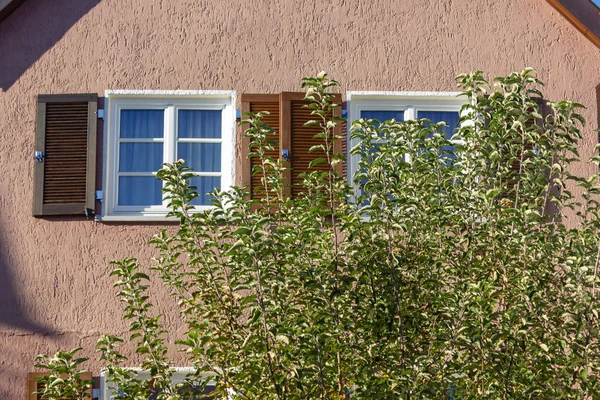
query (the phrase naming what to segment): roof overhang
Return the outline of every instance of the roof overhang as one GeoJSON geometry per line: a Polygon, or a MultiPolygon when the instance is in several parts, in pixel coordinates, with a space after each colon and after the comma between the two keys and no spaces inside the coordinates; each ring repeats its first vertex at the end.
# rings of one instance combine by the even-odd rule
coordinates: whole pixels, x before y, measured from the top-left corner
{"type": "Polygon", "coordinates": [[[26,0],[0,0],[0,22],[3,20],[22,3],[26,0]]]}
{"type": "Polygon", "coordinates": [[[600,48],[600,10],[588,0],[546,0],[572,24],[597,46],[600,48]]]}

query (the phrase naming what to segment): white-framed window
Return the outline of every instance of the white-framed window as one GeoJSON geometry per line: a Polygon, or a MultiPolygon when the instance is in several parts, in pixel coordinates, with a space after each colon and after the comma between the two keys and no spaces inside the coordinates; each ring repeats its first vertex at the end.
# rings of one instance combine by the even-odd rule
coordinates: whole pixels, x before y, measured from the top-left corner
{"type": "MultiPolygon", "coordinates": [[[[117,394],[115,386],[108,381],[110,377],[107,371],[103,370],[100,375],[100,392],[98,396],[99,400],[110,400],[117,394]]],[[[195,372],[194,367],[174,367],[172,370],[172,374],[171,381],[176,384],[179,384],[185,381],[187,377],[195,372]]],[[[136,374],[136,379],[146,381],[150,379],[150,372],[136,367],[126,368],[135,372],[136,374]]],[[[215,383],[212,379],[212,374],[204,373],[203,377],[209,380],[202,394],[209,394],[215,390],[215,383]]],[[[232,390],[229,398],[233,398],[235,393],[232,390]]],[[[201,398],[201,394],[198,394],[198,398],[201,398]]]]}
{"type": "Polygon", "coordinates": [[[106,102],[103,197],[102,219],[143,220],[162,219],[168,211],[161,192],[162,182],[155,177],[162,164],[182,159],[193,169],[196,175],[190,183],[196,187],[199,194],[192,204],[199,210],[210,208],[210,197],[206,194],[216,188],[225,190],[234,184],[235,146],[235,91],[142,91],[110,90],[105,92],[106,102]]]}
{"type": "MultiPolygon", "coordinates": [[[[348,111],[348,126],[351,127],[353,122],[360,119],[375,119],[381,121],[392,120],[403,121],[426,118],[435,123],[445,121],[449,126],[442,128],[449,140],[454,134],[454,130],[458,127],[461,107],[466,103],[466,99],[459,97],[460,92],[403,92],[349,91],[347,95],[348,111]]],[[[353,185],[353,177],[358,169],[359,155],[349,155],[348,162],[348,182],[353,185]]],[[[352,138],[348,134],[348,150],[358,144],[357,140],[352,138]]]]}

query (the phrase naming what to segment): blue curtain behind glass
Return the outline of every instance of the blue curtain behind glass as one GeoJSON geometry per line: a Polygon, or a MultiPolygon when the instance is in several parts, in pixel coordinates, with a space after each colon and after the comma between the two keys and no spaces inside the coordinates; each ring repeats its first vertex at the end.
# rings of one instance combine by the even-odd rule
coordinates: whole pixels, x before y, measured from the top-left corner
{"type": "MultiPolygon", "coordinates": [[[[134,172],[141,173],[151,173],[159,170],[163,161],[163,142],[151,142],[152,139],[164,137],[164,110],[136,110],[121,110],[120,119],[120,138],[124,141],[119,144],[119,173],[126,173],[134,172]],[[126,139],[146,139],[149,141],[139,142],[127,142],[126,139]]],[[[118,204],[125,206],[136,206],[159,205],[163,202],[161,192],[162,182],[153,176],[120,176],[118,184],[118,204]]]]}
{"type": "Polygon", "coordinates": [[[442,128],[445,134],[447,139],[451,139],[454,134],[459,122],[460,117],[458,112],[436,111],[418,111],[418,118],[421,119],[425,118],[430,120],[434,123],[442,122],[442,121],[446,122],[447,126],[442,128]]]}
{"type": "Polygon", "coordinates": [[[136,206],[159,205],[162,203],[162,195],[161,191],[163,183],[154,176],[145,176],[141,177],[137,176],[120,176],[119,181],[118,204],[124,206],[136,206]]]}
{"type": "Polygon", "coordinates": [[[206,194],[209,192],[214,191],[215,188],[220,188],[220,177],[201,176],[190,179],[190,185],[197,187],[196,191],[200,195],[192,201],[191,204],[196,205],[211,205],[210,201],[213,197],[206,194]]]}
{"type": "Polygon", "coordinates": [[[404,111],[377,110],[361,110],[361,118],[366,119],[374,119],[381,122],[393,119],[400,122],[404,121],[404,111]]]}
{"type": "Polygon", "coordinates": [[[130,142],[120,143],[119,172],[155,172],[162,167],[163,160],[163,143],[141,143],[137,142],[133,143],[130,142]]]}
{"type": "Polygon", "coordinates": [[[221,138],[221,121],[222,111],[218,110],[178,110],[178,138],[221,138]]]}
{"type": "MultiPolygon", "coordinates": [[[[454,134],[459,125],[460,116],[458,112],[422,111],[418,111],[418,119],[426,118],[430,120],[434,123],[442,122],[446,122],[447,126],[441,127],[447,139],[450,140],[454,134]]],[[[456,159],[454,146],[442,146],[439,156],[443,158],[445,163],[451,166],[452,160],[456,159]]]]}
{"type": "Polygon", "coordinates": [[[199,143],[179,142],[177,150],[177,158],[185,160],[187,165],[192,167],[195,172],[221,172],[221,143],[199,143]]]}
{"type": "MultiPolygon", "coordinates": [[[[220,139],[222,130],[222,110],[178,110],[178,139],[220,139]]],[[[180,141],[177,146],[177,158],[185,160],[187,165],[197,172],[221,172],[221,157],[222,143],[197,143],[180,141]]],[[[211,196],[206,194],[221,186],[221,177],[201,176],[191,179],[191,185],[196,186],[199,196],[192,201],[192,205],[210,205],[211,196]]]]}
{"type": "Polygon", "coordinates": [[[163,138],[164,134],[164,110],[121,110],[120,129],[120,137],[124,139],[143,138],[163,138]]]}

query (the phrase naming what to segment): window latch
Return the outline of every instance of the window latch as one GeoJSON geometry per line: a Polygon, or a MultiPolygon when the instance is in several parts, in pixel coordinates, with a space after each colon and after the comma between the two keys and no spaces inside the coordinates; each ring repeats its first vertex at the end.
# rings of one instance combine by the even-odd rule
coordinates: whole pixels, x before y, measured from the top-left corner
{"type": "Polygon", "coordinates": [[[288,162],[290,161],[290,153],[288,149],[282,149],[282,153],[281,155],[283,159],[284,160],[288,162]]]}
{"type": "Polygon", "coordinates": [[[44,158],[44,155],[42,151],[35,151],[34,154],[34,158],[38,163],[42,163],[44,158]]]}

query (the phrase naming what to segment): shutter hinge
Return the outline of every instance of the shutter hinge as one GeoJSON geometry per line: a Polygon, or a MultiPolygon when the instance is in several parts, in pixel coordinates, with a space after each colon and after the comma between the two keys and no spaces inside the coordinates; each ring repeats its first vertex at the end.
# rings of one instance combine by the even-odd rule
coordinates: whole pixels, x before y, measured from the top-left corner
{"type": "Polygon", "coordinates": [[[94,210],[84,207],[84,213],[87,219],[89,220],[91,217],[91,216],[95,214],[94,210]]]}
{"type": "Polygon", "coordinates": [[[97,190],[95,193],[95,199],[98,200],[102,200],[103,196],[103,194],[102,190],[97,190]]]}
{"type": "Polygon", "coordinates": [[[104,119],[104,109],[98,109],[97,112],[97,118],[100,119],[104,119]]]}
{"type": "Polygon", "coordinates": [[[44,155],[42,151],[35,151],[34,154],[34,159],[35,159],[37,163],[42,163],[44,160],[44,155]]]}

